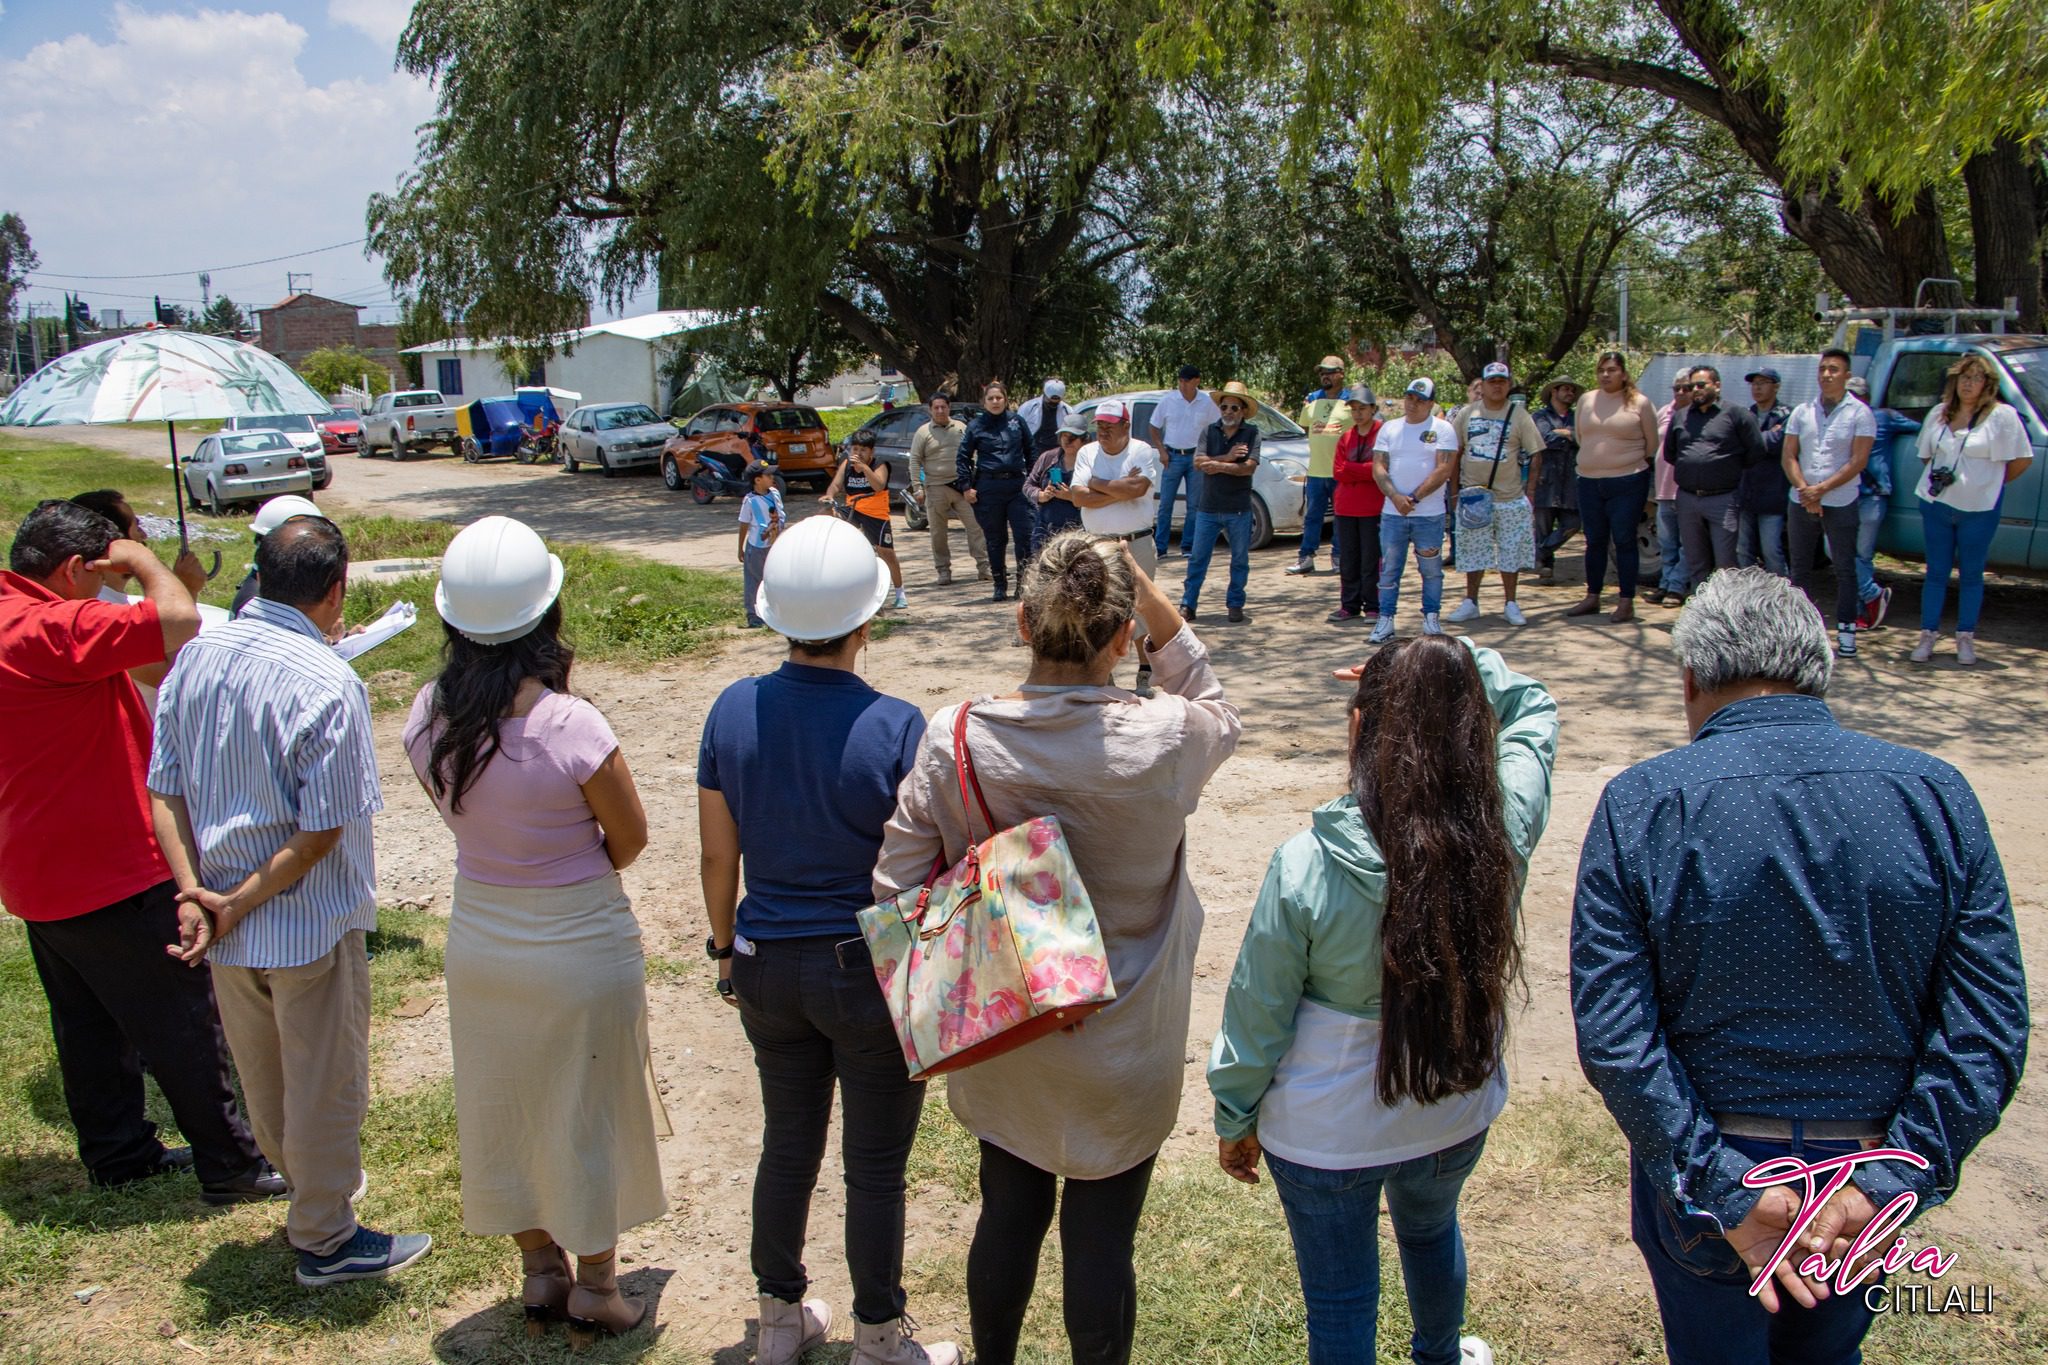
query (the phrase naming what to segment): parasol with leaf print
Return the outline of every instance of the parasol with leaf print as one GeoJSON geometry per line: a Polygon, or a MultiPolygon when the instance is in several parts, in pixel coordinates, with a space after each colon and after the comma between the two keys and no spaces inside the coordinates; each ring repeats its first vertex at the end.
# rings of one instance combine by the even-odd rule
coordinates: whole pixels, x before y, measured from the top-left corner
{"type": "Polygon", "coordinates": [[[182,480],[178,474],[175,421],[322,414],[330,406],[280,359],[256,347],[228,338],[158,327],[92,345],[56,358],[29,377],[0,408],[0,426],[36,426],[164,421],[169,439],[182,551],[187,541],[182,480]]]}

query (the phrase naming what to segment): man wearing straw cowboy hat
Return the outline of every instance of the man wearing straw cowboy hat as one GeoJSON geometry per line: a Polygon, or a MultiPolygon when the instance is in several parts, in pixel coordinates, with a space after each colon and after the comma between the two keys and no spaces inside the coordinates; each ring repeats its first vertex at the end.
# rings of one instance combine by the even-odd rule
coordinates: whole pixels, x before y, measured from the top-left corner
{"type": "Polygon", "coordinates": [[[1257,425],[1244,419],[1255,410],[1256,401],[1244,383],[1233,379],[1214,395],[1221,417],[1206,429],[1194,460],[1194,469],[1204,476],[1199,486],[1200,507],[1189,517],[1189,558],[1180,611],[1185,619],[1195,621],[1199,598],[1219,533],[1228,539],[1231,569],[1225,598],[1229,622],[1243,621],[1251,539],[1251,480],[1260,460],[1261,434],[1257,425]]]}

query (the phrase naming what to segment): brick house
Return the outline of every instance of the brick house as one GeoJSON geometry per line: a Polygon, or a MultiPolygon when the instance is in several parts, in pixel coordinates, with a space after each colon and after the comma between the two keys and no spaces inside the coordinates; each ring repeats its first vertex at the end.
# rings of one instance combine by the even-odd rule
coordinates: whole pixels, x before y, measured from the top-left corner
{"type": "Polygon", "coordinates": [[[359,322],[360,307],[309,293],[297,293],[268,308],[257,310],[258,346],[297,368],[312,351],[335,346],[351,346],[361,351],[397,381],[402,373],[398,360],[395,325],[363,325],[359,322]]]}

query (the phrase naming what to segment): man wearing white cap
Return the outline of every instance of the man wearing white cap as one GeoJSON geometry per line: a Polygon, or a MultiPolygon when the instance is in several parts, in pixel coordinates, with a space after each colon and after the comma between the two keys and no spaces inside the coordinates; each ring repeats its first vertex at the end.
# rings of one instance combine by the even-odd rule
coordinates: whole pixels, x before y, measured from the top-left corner
{"type": "MultiPolygon", "coordinates": [[[[1083,446],[1076,458],[1069,498],[1081,509],[1082,527],[1090,533],[1126,541],[1135,560],[1148,576],[1156,570],[1155,528],[1162,468],[1159,454],[1150,444],[1132,437],[1129,407],[1121,400],[1105,400],[1094,410],[1096,440],[1083,446]]],[[[1142,696],[1151,696],[1151,670],[1143,648],[1133,650],[1140,660],[1134,689],[1142,696]]],[[[1146,638],[1141,620],[1134,641],[1140,646],[1146,638]]]]}
{"type": "Polygon", "coordinates": [[[255,1139],[293,1191],[285,1235],[297,1252],[296,1280],[308,1287],[382,1276],[426,1255],[431,1238],[376,1232],[357,1223],[352,1204],[362,1175],[360,1133],[368,1098],[369,979],[364,939],[377,923],[371,821],[382,805],[366,687],[328,643],[341,624],[349,554],[340,530],[322,517],[297,517],[264,536],[256,551],[261,588],[242,616],[188,643],[162,686],[148,778],[156,833],[179,889],[181,942],[170,951],[188,963],[210,960],[224,1030],[239,1069],[255,1139]]]}
{"type": "Polygon", "coordinates": [[[1373,476],[1387,499],[1381,518],[1381,560],[1379,582],[1379,618],[1368,640],[1375,645],[1393,639],[1400,584],[1408,550],[1413,547],[1422,581],[1423,633],[1438,634],[1443,574],[1442,556],[1446,507],[1445,488],[1454,475],[1458,436],[1450,423],[1435,415],[1434,382],[1426,376],[1413,380],[1404,391],[1402,420],[1383,423],[1375,440],[1373,476]]]}
{"type": "Polygon", "coordinates": [[[758,1065],[765,1121],[752,1198],[751,1262],[758,1292],[757,1362],[790,1365],[829,1334],[834,1314],[823,1300],[804,1298],[809,1282],[802,1258],[812,1194],[821,1167],[836,1080],[842,1111],[846,1260],[853,1288],[855,1360],[863,1365],[958,1365],[959,1351],[949,1343],[919,1344],[908,1337],[902,1281],[906,1165],[921,1115],[925,1085],[911,1079],[856,916],[873,902],[871,878],[900,785],[913,766],[926,721],[914,704],[880,694],[854,672],[872,620],[891,593],[890,576],[859,531],[836,519],[818,517],[793,525],[770,548],[755,611],[791,644],[788,660],[776,672],[735,682],[718,697],[706,718],[698,758],[700,871],[721,995],[737,1009],[758,1065]],[[801,838],[791,838],[789,812],[805,811],[801,838]]]}
{"type": "Polygon", "coordinates": [[[1072,411],[1065,401],[1066,385],[1057,377],[1044,380],[1041,396],[1026,401],[1018,407],[1018,414],[1031,433],[1031,452],[1033,460],[1047,452],[1059,449],[1058,426],[1072,416],[1072,411]]]}

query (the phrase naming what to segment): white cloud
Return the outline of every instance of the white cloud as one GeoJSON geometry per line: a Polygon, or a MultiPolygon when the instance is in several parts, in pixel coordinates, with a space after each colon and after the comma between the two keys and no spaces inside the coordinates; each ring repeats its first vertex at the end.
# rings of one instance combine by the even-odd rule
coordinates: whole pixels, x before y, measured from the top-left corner
{"type": "MultiPolygon", "coordinates": [[[[381,69],[315,86],[297,68],[308,32],[279,14],[220,10],[153,15],[122,4],[115,10],[111,41],[76,34],[0,61],[0,144],[9,147],[8,207],[24,217],[47,269],[112,275],[245,261],[360,237],[365,201],[370,192],[389,189],[414,160],[416,127],[432,113],[431,90],[423,80],[381,69]]],[[[214,290],[265,305],[284,292],[284,262],[274,268],[216,276],[214,290]]],[[[351,250],[320,258],[320,268],[358,281],[375,272],[351,250]]],[[[110,290],[149,294],[154,286],[148,281],[104,284],[110,290]]]]}
{"type": "Polygon", "coordinates": [[[396,40],[409,21],[413,7],[411,0],[328,0],[327,17],[335,24],[356,29],[381,45],[395,47],[396,40]]]}

